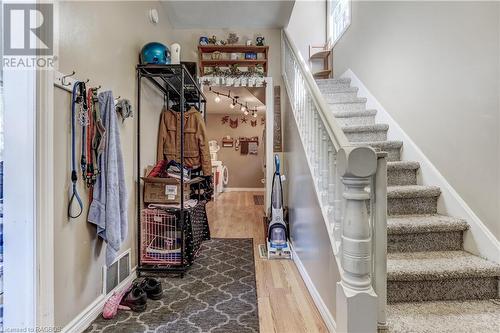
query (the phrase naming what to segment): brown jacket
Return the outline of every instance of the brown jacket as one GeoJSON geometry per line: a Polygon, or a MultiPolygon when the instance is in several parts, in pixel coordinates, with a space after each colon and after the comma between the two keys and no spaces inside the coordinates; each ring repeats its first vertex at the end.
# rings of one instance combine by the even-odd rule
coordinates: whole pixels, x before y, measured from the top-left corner
{"type": "MultiPolygon", "coordinates": [[[[204,175],[211,175],[212,171],[211,160],[204,121],[200,112],[193,107],[184,113],[185,122],[184,125],[184,162],[186,167],[193,168],[201,166],[204,175]]],[[[180,112],[171,111],[164,108],[161,115],[158,137],[157,158],[157,162],[163,159],[174,160],[180,162],[180,135],[176,135],[180,129],[180,112]]]]}

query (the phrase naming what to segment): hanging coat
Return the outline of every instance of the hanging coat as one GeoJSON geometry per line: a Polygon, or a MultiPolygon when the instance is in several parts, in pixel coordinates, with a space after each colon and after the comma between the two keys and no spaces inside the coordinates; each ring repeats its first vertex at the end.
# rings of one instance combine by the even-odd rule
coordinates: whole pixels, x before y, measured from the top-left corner
{"type": "MultiPolygon", "coordinates": [[[[186,167],[191,168],[201,167],[204,175],[212,175],[212,170],[211,159],[205,125],[202,115],[193,107],[184,113],[184,163],[186,167]]],[[[161,116],[158,136],[157,155],[157,162],[166,159],[167,161],[174,160],[180,163],[180,151],[181,145],[179,132],[181,125],[180,113],[163,108],[161,116]]]]}
{"type": "Polygon", "coordinates": [[[127,206],[127,191],[125,183],[124,167],[121,149],[120,139],[117,116],[115,111],[113,95],[111,91],[106,91],[98,94],[98,99],[102,122],[106,130],[105,145],[99,167],[101,171],[97,178],[93,193],[93,200],[90,207],[88,217],[89,222],[96,224],[98,236],[107,242],[106,252],[106,263],[108,266],[113,263],[120,249],[121,245],[127,236],[128,227],[127,206]]]}

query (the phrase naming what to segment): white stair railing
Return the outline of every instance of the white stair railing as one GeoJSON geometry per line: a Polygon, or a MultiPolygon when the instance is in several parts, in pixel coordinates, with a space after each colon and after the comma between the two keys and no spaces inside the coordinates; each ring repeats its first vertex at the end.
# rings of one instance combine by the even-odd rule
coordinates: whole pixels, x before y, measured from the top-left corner
{"type": "Polygon", "coordinates": [[[311,171],[334,253],[341,273],[341,278],[336,287],[337,302],[336,331],[341,332],[375,332],[377,328],[385,325],[386,290],[386,191],[387,185],[386,154],[377,152],[369,146],[357,145],[350,143],[324,99],[308,67],[287,32],[282,30],[282,75],[293,113],[311,171]]]}

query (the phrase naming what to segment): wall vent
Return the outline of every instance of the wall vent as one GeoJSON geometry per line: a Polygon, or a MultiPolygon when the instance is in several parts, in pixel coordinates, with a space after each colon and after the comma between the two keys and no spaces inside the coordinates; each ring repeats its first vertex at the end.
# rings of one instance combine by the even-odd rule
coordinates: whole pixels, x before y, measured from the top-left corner
{"type": "Polygon", "coordinates": [[[103,274],[103,284],[102,293],[106,295],[112,292],[117,288],[120,283],[129,277],[131,270],[131,265],[130,256],[131,250],[129,249],[116,258],[116,259],[111,265],[107,266],[103,266],[102,270],[103,274]]]}

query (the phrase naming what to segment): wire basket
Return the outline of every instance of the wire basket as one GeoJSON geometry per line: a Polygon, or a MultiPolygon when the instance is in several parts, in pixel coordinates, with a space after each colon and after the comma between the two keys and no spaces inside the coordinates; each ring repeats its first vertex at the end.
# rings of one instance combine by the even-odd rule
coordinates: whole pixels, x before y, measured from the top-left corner
{"type": "Polygon", "coordinates": [[[141,212],[141,263],[145,264],[164,265],[181,265],[181,248],[182,244],[181,240],[182,234],[180,229],[177,225],[177,220],[176,216],[159,209],[143,209],[141,212]]]}

